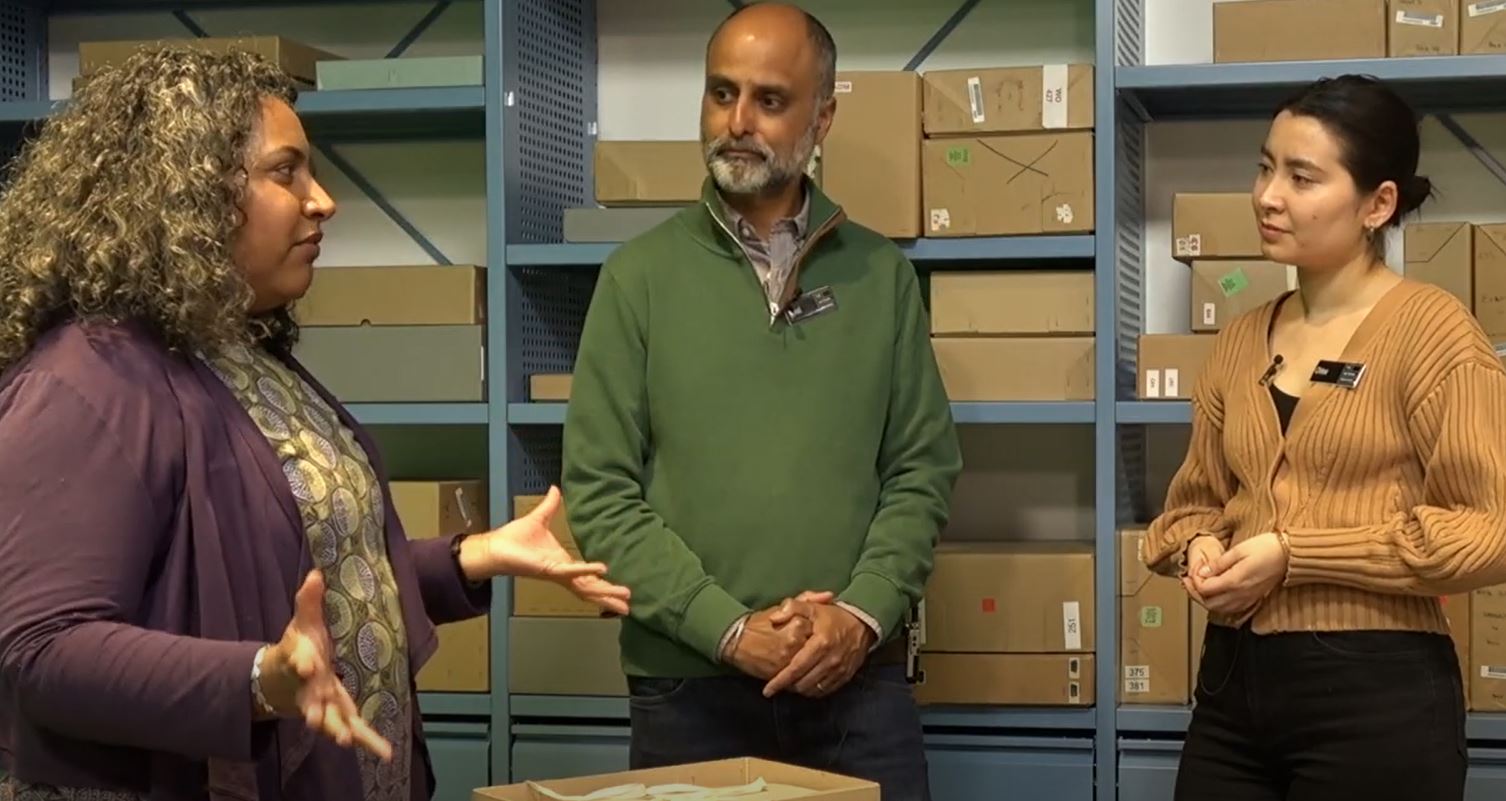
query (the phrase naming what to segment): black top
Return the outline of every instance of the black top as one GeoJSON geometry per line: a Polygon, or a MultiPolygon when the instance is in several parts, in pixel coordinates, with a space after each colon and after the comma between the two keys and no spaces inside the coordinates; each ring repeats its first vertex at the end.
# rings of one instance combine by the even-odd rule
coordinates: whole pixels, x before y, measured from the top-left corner
{"type": "Polygon", "coordinates": [[[1273,382],[1269,384],[1270,393],[1275,404],[1280,422],[1282,434],[1285,435],[1298,402],[1299,398],[1288,394],[1280,390],[1273,382]]]}

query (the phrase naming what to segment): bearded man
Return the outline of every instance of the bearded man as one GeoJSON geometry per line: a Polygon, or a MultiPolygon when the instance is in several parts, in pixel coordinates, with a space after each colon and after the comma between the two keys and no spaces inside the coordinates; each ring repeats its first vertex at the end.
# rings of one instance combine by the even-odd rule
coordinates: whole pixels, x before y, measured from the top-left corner
{"type": "Polygon", "coordinates": [[[761,3],[742,7],[717,27],[707,48],[700,135],[709,172],[701,202],[617,249],[602,269],[582,334],[564,437],[565,508],[584,558],[611,564],[611,580],[629,587],[635,603],[621,630],[622,663],[629,681],[633,768],[755,755],[878,781],[886,801],[928,799],[920,720],[906,674],[906,623],[927,579],[961,462],[953,421],[928,338],[929,327],[915,271],[893,242],[851,221],[804,173],[835,115],[835,45],[820,21],[789,4],[761,3]]]}

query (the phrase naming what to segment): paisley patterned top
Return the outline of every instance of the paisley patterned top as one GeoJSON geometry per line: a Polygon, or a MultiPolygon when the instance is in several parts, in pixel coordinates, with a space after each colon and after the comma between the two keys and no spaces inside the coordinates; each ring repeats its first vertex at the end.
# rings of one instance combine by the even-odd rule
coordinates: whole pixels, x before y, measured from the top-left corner
{"type": "MultiPolygon", "coordinates": [[[[263,350],[241,347],[204,360],[235,395],[278,456],[298,506],[316,567],[323,572],[327,587],[324,610],[342,680],[365,720],[393,744],[393,759],[386,765],[358,748],[364,801],[407,801],[410,797],[411,729],[413,706],[410,691],[405,631],[394,578],[385,545],[384,502],[379,482],[364,450],[326,402],[282,362],[263,350]]],[[[0,776],[0,801],[144,801],[135,793],[27,784],[0,776]]]]}

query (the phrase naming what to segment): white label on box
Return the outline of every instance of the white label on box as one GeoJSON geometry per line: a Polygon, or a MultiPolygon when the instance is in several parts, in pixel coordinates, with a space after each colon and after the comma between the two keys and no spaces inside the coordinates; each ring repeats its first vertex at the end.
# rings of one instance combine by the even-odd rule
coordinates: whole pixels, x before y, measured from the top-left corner
{"type": "Polygon", "coordinates": [[[1070,679],[1080,679],[1082,674],[1081,667],[1081,659],[1074,657],[1068,659],[1068,671],[1070,679]]]}
{"type": "Polygon", "coordinates": [[[470,511],[465,500],[464,489],[458,486],[454,490],[454,496],[456,504],[465,526],[469,530],[473,527],[474,523],[470,515],[470,511]]]}
{"type": "Polygon", "coordinates": [[[1042,118],[1043,127],[1048,130],[1066,128],[1068,124],[1068,67],[1064,64],[1042,66],[1043,95],[1042,118]]]}
{"type": "Polygon", "coordinates": [[[980,124],[985,122],[985,115],[980,77],[974,76],[968,79],[967,84],[972,120],[974,124],[980,124]]]}
{"type": "Polygon", "coordinates": [[[1478,2],[1473,4],[1468,7],[1470,17],[1477,17],[1506,11],[1506,0],[1487,0],[1484,2],[1478,2]]]}
{"type": "Polygon", "coordinates": [[[1497,666],[1481,665],[1480,672],[1482,678],[1497,680],[1506,680],[1506,666],[1497,666]]]}
{"type": "Polygon", "coordinates": [[[1147,679],[1132,679],[1126,678],[1124,685],[1125,695],[1146,694],[1151,691],[1150,681],[1147,679]]]}
{"type": "Polygon", "coordinates": [[[1217,311],[1217,307],[1215,303],[1209,302],[1205,302],[1203,308],[1203,315],[1202,313],[1203,324],[1210,326],[1216,325],[1217,311]]]}
{"type": "Polygon", "coordinates": [[[1446,20],[1444,14],[1427,14],[1409,11],[1396,11],[1396,22],[1400,24],[1442,29],[1446,20]]]}
{"type": "Polygon", "coordinates": [[[1506,342],[1499,343],[1494,346],[1495,352],[1498,357],[1506,357],[1506,342]]]}
{"type": "Polygon", "coordinates": [[[1163,395],[1168,398],[1173,398],[1180,397],[1179,386],[1179,370],[1176,368],[1166,368],[1164,372],[1163,395]]]}
{"type": "Polygon", "coordinates": [[[1063,613],[1065,650],[1073,651],[1082,649],[1082,635],[1080,619],[1080,604],[1076,601],[1068,601],[1062,603],[1063,613]]]}
{"type": "Polygon", "coordinates": [[[1057,220],[1063,224],[1071,224],[1075,218],[1075,214],[1073,208],[1069,203],[1065,203],[1057,207],[1056,212],[1057,220]]]}
{"type": "Polygon", "coordinates": [[[1081,692],[1080,683],[1076,681],[1071,681],[1068,687],[1068,700],[1070,704],[1081,704],[1081,692]]]}
{"type": "Polygon", "coordinates": [[[1296,265],[1285,265],[1287,286],[1288,291],[1293,291],[1297,289],[1299,284],[1298,271],[1296,265]]]}
{"type": "Polygon", "coordinates": [[[935,231],[945,230],[950,228],[950,219],[949,210],[945,209],[932,209],[930,212],[930,230],[935,231]]]}
{"type": "Polygon", "coordinates": [[[836,81],[834,85],[834,93],[839,94],[845,94],[853,92],[853,85],[851,81],[836,81]]]}
{"type": "Polygon", "coordinates": [[[926,642],[927,630],[926,605],[923,597],[917,604],[918,636],[919,645],[924,645],[926,642]]]}
{"type": "Polygon", "coordinates": [[[1150,677],[1150,665],[1126,665],[1124,668],[1124,674],[1126,679],[1144,679],[1148,680],[1150,677]]]}
{"type": "Polygon", "coordinates": [[[1161,393],[1160,370],[1154,369],[1146,370],[1145,387],[1145,396],[1148,398],[1161,398],[1161,393]]]}

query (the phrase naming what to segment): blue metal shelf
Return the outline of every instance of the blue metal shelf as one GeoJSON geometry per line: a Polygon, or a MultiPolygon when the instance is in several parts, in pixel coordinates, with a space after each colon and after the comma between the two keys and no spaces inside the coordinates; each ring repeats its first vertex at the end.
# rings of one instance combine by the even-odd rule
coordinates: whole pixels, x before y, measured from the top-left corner
{"type": "MultiPolygon", "coordinates": [[[[249,5],[245,0],[47,0],[43,4],[47,13],[55,15],[113,13],[136,13],[156,11],[241,9],[249,5]]],[[[257,0],[256,6],[260,8],[274,8],[353,5],[380,3],[396,4],[413,2],[413,0],[257,0]]],[[[454,0],[460,2],[475,2],[475,0],[454,0]]]]}
{"type": "Polygon", "coordinates": [[[1292,90],[1321,77],[1352,73],[1372,75],[1388,81],[1420,109],[1438,111],[1500,109],[1506,106],[1506,56],[1498,55],[1413,58],[1138,66],[1118,67],[1115,71],[1116,88],[1149,119],[1266,115],[1292,90]]]}
{"type": "MultiPolygon", "coordinates": [[[[1089,401],[1074,402],[1037,402],[952,403],[951,407],[955,422],[961,424],[1090,424],[1094,422],[1094,404],[1089,401]]],[[[565,421],[567,403],[513,403],[508,405],[507,419],[511,425],[562,425],[565,421]]]]}
{"type": "MultiPolygon", "coordinates": [[[[397,140],[455,137],[479,137],[484,135],[484,88],[477,86],[358,90],[308,91],[300,94],[296,107],[312,137],[328,139],[397,140]]],[[[62,109],[68,100],[0,102],[0,125],[17,126],[40,120],[62,109]]]]}
{"type": "Polygon", "coordinates": [[[1191,410],[1189,401],[1164,400],[1162,401],[1123,401],[1116,403],[1116,421],[1122,424],[1191,424],[1191,410]]]}
{"type": "Polygon", "coordinates": [[[346,405],[354,417],[364,425],[485,425],[488,421],[488,406],[484,403],[356,403],[346,405]]]}
{"type": "Polygon", "coordinates": [[[1117,708],[1117,727],[1120,732],[1151,733],[1184,733],[1190,724],[1191,710],[1189,706],[1148,706],[1122,705],[1117,708]]]}
{"type": "Polygon", "coordinates": [[[488,718],[491,713],[490,694],[484,693],[420,692],[417,697],[421,714],[426,717],[438,716],[488,718]]]}
{"type": "MultiPolygon", "coordinates": [[[[1031,236],[896,240],[901,249],[911,261],[931,263],[1091,259],[1095,254],[1095,238],[1091,235],[1070,236],[1031,236]]],[[[598,267],[618,244],[561,243],[557,244],[520,244],[506,246],[507,259],[509,266],[531,266],[598,267]]]]}

